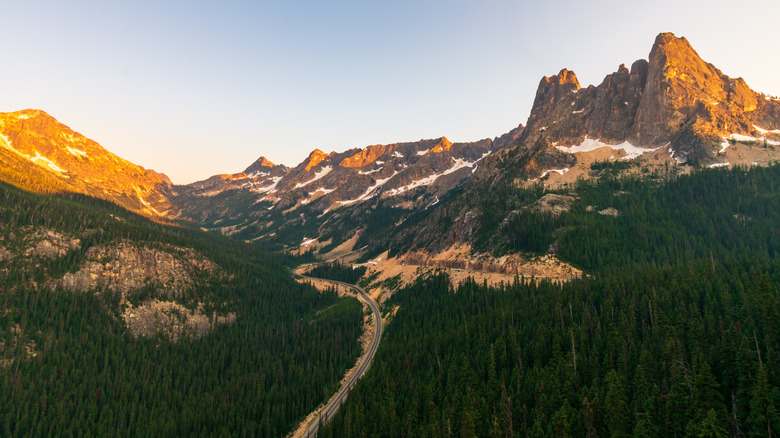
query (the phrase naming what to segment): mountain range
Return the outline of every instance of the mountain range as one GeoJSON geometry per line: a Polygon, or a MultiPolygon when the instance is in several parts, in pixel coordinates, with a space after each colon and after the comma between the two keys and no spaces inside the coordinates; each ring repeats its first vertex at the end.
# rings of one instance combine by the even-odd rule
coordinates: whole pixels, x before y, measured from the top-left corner
{"type": "MultiPolygon", "coordinates": [[[[740,78],[731,78],[700,58],[687,40],[664,32],[657,37],[647,60],[641,59],[606,76],[600,85],[582,88],[574,72],[565,69],[540,81],[528,121],[496,138],[466,143],[452,143],[445,137],[325,153],[317,148],[297,166],[276,165],[262,156],[240,173],[218,175],[187,185],[173,185],[166,176],[122,159],[38,109],[0,114],[0,178],[12,184],[39,192],[75,192],[109,200],[131,210],[157,219],[195,221],[205,228],[277,248],[298,248],[305,242],[321,254],[358,235],[357,243],[376,253],[392,244],[393,227],[422,212],[430,212],[442,206],[441,200],[459,196],[478,197],[480,192],[508,180],[521,185],[541,183],[552,188],[592,176],[594,162],[632,162],[627,172],[651,172],[662,167],[718,166],[768,163],[780,157],[780,99],[756,93],[740,78]],[[367,223],[382,222],[378,230],[367,223]]],[[[460,222],[474,220],[482,213],[472,209],[460,213],[460,222]]]]}
{"type": "Polygon", "coordinates": [[[780,100],[757,92],[702,60],[686,40],[665,32],[657,37],[647,59],[620,66],[599,84],[584,88],[567,68],[541,80],[527,121],[497,138],[454,144],[444,137],[331,152],[316,150],[294,168],[276,164],[261,156],[242,171],[184,185],[173,184],[165,175],[126,161],[39,109],[0,114],[0,406],[0,436],[65,435],[218,435],[347,437],[352,436],[774,436],[780,427],[778,353],[780,349],[780,198],[776,194],[780,171],[780,100]],[[330,281],[358,283],[364,304],[342,286],[330,281]],[[293,279],[290,274],[306,269],[314,279],[293,279]],[[317,258],[335,261],[312,267],[317,258]]]}

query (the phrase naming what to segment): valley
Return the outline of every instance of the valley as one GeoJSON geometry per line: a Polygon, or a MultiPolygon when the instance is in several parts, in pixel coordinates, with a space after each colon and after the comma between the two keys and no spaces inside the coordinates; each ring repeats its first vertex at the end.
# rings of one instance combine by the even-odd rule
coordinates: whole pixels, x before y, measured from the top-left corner
{"type": "MultiPolygon", "coordinates": [[[[370,316],[366,322],[363,338],[367,338],[363,345],[363,353],[354,368],[350,369],[341,381],[341,388],[321,407],[307,417],[293,434],[293,438],[302,437],[316,436],[319,426],[328,422],[336,413],[338,409],[344,402],[352,389],[369,368],[380,342],[383,328],[383,320],[376,302],[362,289],[355,285],[333,280],[319,280],[328,282],[335,286],[350,289],[352,293],[357,294],[364,306],[370,309],[370,316]],[[370,337],[364,336],[370,333],[370,337]]],[[[305,280],[315,279],[306,275],[306,265],[291,270],[293,275],[305,280]]]]}
{"type": "Polygon", "coordinates": [[[661,32],[645,58],[620,66],[597,85],[583,86],[568,68],[540,79],[528,120],[496,137],[457,143],[444,137],[356,147],[339,152],[315,149],[298,165],[275,164],[262,155],[242,171],[179,186],[163,174],[126,161],[39,109],[0,114],[0,407],[0,436],[50,435],[281,436],[774,436],[780,425],[780,198],[780,99],[757,92],[702,59],[685,38],[661,32]]]}

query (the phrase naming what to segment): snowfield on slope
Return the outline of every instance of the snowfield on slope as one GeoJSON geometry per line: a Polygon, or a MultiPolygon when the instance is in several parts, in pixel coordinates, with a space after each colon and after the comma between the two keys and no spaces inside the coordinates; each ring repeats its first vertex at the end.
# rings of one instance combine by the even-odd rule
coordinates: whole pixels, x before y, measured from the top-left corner
{"type": "Polygon", "coordinates": [[[328,165],[319,171],[315,173],[314,178],[302,183],[297,183],[294,187],[295,189],[303,187],[308,185],[315,181],[319,180],[328,174],[333,170],[332,166],[328,165]]]}
{"type": "Polygon", "coordinates": [[[636,158],[646,153],[657,150],[659,148],[642,148],[633,145],[627,141],[616,145],[609,144],[602,142],[598,139],[590,139],[587,135],[581,144],[567,147],[565,146],[554,145],[557,149],[563,152],[573,154],[581,152],[588,152],[605,147],[615,150],[623,150],[626,154],[626,156],[622,157],[623,160],[628,160],[636,158]]]}

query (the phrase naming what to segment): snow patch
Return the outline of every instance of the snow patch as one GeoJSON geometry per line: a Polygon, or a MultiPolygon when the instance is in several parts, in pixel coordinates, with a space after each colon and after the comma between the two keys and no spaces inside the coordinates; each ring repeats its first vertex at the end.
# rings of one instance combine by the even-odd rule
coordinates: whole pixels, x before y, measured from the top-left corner
{"type": "Polygon", "coordinates": [[[763,134],[771,133],[772,134],[780,134],[780,129],[768,130],[755,125],[752,126],[758,131],[763,134]]]}
{"type": "Polygon", "coordinates": [[[250,189],[256,193],[271,193],[275,192],[278,184],[282,178],[281,176],[277,177],[273,177],[272,179],[273,183],[269,185],[264,187],[255,188],[250,189]]]}
{"type": "Polygon", "coordinates": [[[328,165],[323,168],[319,171],[315,173],[314,178],[305,182],[296,184],[294,187],[295,189],[303,187],[315,181],[320,179],[325,176],[332,171],[332,166],[328,165]]]}
{"type": "Polygon", "coordinates": [[[731,134],[728,138],[732,140],[739,141],[758,141],[758,139],[754,137],[746,135],[740,134],[731,134]]]}
{"type": "MultiPolygon", "coordinates": [[[[478,159],[472,162],[458,158],[454,160],[453,166],[440,173],[431,175],[427,177],[412,182],[402,187],[385,191],[390,196],[394,196],[420,186],[429,185],[441,176],[449,174],[466,167],[472,167],[472,173],[475,171],[477,163],[486,157],[491,152],[486,152],[478,159]]],[[[400,172],[397,170],[394,174],[387,178],[376,180],[375,184],[367,189],[362,195],[355,199],[340,201],[336,202],[341,206],[348,205],[369,199],[377,194],[377,190],[400,172]]],[[[329,212],[330,208],[323,213],[329,212]]]]}
{"type": "Polygon", "coordinates": [[[310,245],[316,241],[316,239],[308,239],[304,236],[303,240],[300,245],[301,247],[310,245]]]}
{"type": "Polygon", "coordinates": [[[384,169],[382,168],[384,167],[380,167],[378,168],[373,170],[367,171],[358,171],[358,174],[365,175],[367,175],[378,172],[384,169]]]}
{"type": "Polygon", "coordinates": [[[585,110],[585,108],[582,109],[573,111],[571,112],[574,114],[580,114],[584,112],[585,110]]]}
{"type": "Polygon", "coordinates": [[[393,175],[387,178],[376,180],[375,184],[367,189],[362,195],[357,198],[350,200],[338,201],[339,206],[349,205],[355,203],[360,202],[364,200],[369,199],[374,196],[377,189],[382,186],[388,181],[398,174],[396,171],[393,175]]]}
{"type": "Polygon", "coordinates": [[[400,152],[396,151],[394,151],[392,155],[394,157],[398,158],[402,158],[404,157],[400,152]]]}
{"type": "Polygon", "coordinates": [[[312,196],[318,193],[322,193],[322,196],[326,195],[336,190],[334,189],[327,189],[323,187],[317,189],[313,192],[308,192],[309,196],[312,196]]]}
{"type": "Polygon", "coordinates": [[[11,143],[7,136],[0,134],[0,140],[2,140],[2,146],[8,149],[15,151],[15,150],[11,144],[11,143]]]}
{"type": "Polygon", "coordinates": [[[69,147],[66,147],[67,151],[73,155],[78,157],[83,156],[87,156],[87,152],[83,151],[69,147]]]}
{"type": "MultiPolygon", "coordinates": [[[[448,169],[438,174],[433,174],[429,176],[412,182],[402,187],[390,190],[387,192],[391,197],[421,186],[429,185],[436,181],[440,177],[454,172],[465,167],[473,167],[479,160],[472,162],[466,161],[460,158],[455,160],[454,165],[448,169]]],[[[480,160],[486,156],[486,153],[480,160]]]]}
{"type": "MultiPolygon", "coordinates": [[[[724,137],[724,140],[721,144],[721,151],[725,150],[724,143],[728,143],[728,140],[731,140],[739,142],[746,142],[763,143],[765,142],[769,145],[776,146],[780,146],[780,141],[769,140],[764,137],[755,137],[747,135],[733,133],[728,137],[724,137]]],[[[767,132],[772,132],[771,130],[767,132]]]]}
{"type": "MultiPolygon", "coordinates": [[[[670,154],[670,158],[672,158],[679,164],[681,164],[685,162],[685,160],[679,157],[675,157],[675,152],[671,146],[670,148],[669,146],[668,151],[670,154]]],[[[668,142],[667,146],[669,144],[668,142]]]]}
{"type": "Polygon", "coordinates": [[[728,139],[724,137],[720,145],[721,146],[719,151],[718,153],[720,154],[724,152],[731,144],[728,140],[728,139]]]}
{"type": "Polygon", "coordinates": [[[564,174],[570,170],[569,168],[565,168],[561,169],[550,169],[545,171],[540,175],[539,179],[541,179],[548,175],[548,174],[552,172],[556,172],[562,175],[564,174]]]}
{"type": "Polygon", "coordinates": [[[255,171],[246,176],[249,178],[256,178],[260,176],[264,176],[269,175],[269,172],[265,171],[255,171]]]}
{"type": "Polygon", "coordinates": [[[417,156],[422,156],[426,154],[431,150],[429,148],[428,150],[420,151],[417,152],[417,156]]]}
{"type": "Polygon", "coordinates": [[[645,153],[654,151],[660,148],[641,148],[633,145],[627,141],[617,145],[606,144],[597,139],[591,139],[586,136],[581,144],[568,147],[564,146],[554,146],[560,151],[572,154],[582,152],[589,152],[604,147],[608,147],[614,150],[623,150],[627,155],[621,159],[626,160],[637,158],[645,153]]]}
{"type": "Polygon", "coordinates": [[[729,161],[724,163],[715,163],[708,165],[709,168],[713,168],[726,167],[730,165],[729,161]]]}
{"type": "Polygon", "coordinates": [[[28,157],[29,159],[37,164],[47,167],[56,172],[63,173],[67,171],[58,166],[53,162],[47,158],[40,155],[39,151],[35,151],[36,155],[35,157],[28,157]],[[38,162],[42,162],[42,164],[38,162]]]}
{"type": "Polygon", "coordinates": [[[28,119],[32,116],[25,114],[20,114],[17,117],[19,118],[17,119],[24,120],[28,119]]]}
{"type": "Polygon", "coordinates": [[[144,200],[140,195],[137,195],[138,199],[140,200],[142,204],[156,213],[160,214],[159,213],[159,211],[158,211],[144,200]]]}

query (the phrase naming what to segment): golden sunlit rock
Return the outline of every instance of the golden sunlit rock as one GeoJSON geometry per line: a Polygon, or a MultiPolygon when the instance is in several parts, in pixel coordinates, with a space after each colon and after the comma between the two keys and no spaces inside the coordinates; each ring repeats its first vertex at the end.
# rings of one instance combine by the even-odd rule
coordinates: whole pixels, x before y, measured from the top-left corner
{"type": "Polygon", "coordinates": [[[322,151],[318,149],[314,149],[309,156],[307,165],[306,165],[305,169],[307,172],[320,163],[325,158],[333,154],[326,154],[322,151]]]}
{"type": "Polygon", "coordinates": [[[393,145],[373,145],[361,150],[357,153],[341,161],[340,166],[354,168],[362,167],[374,161],[386,153],[394,150],[393,145]]]}
{"type": "Polygon", "coordinates": [[[45,193],[69,192],[80,193],[112,201],[130,210],[152,217],[158,217],[175,214],[176,210],[169,201],[172,183],[164,174],[149,170],[118,157],[105,149],[97,143],[74,131],[41,110],[24,110],[10,113],[0,113],[0,179],[17,186],[33,191],[45,193]]]}

